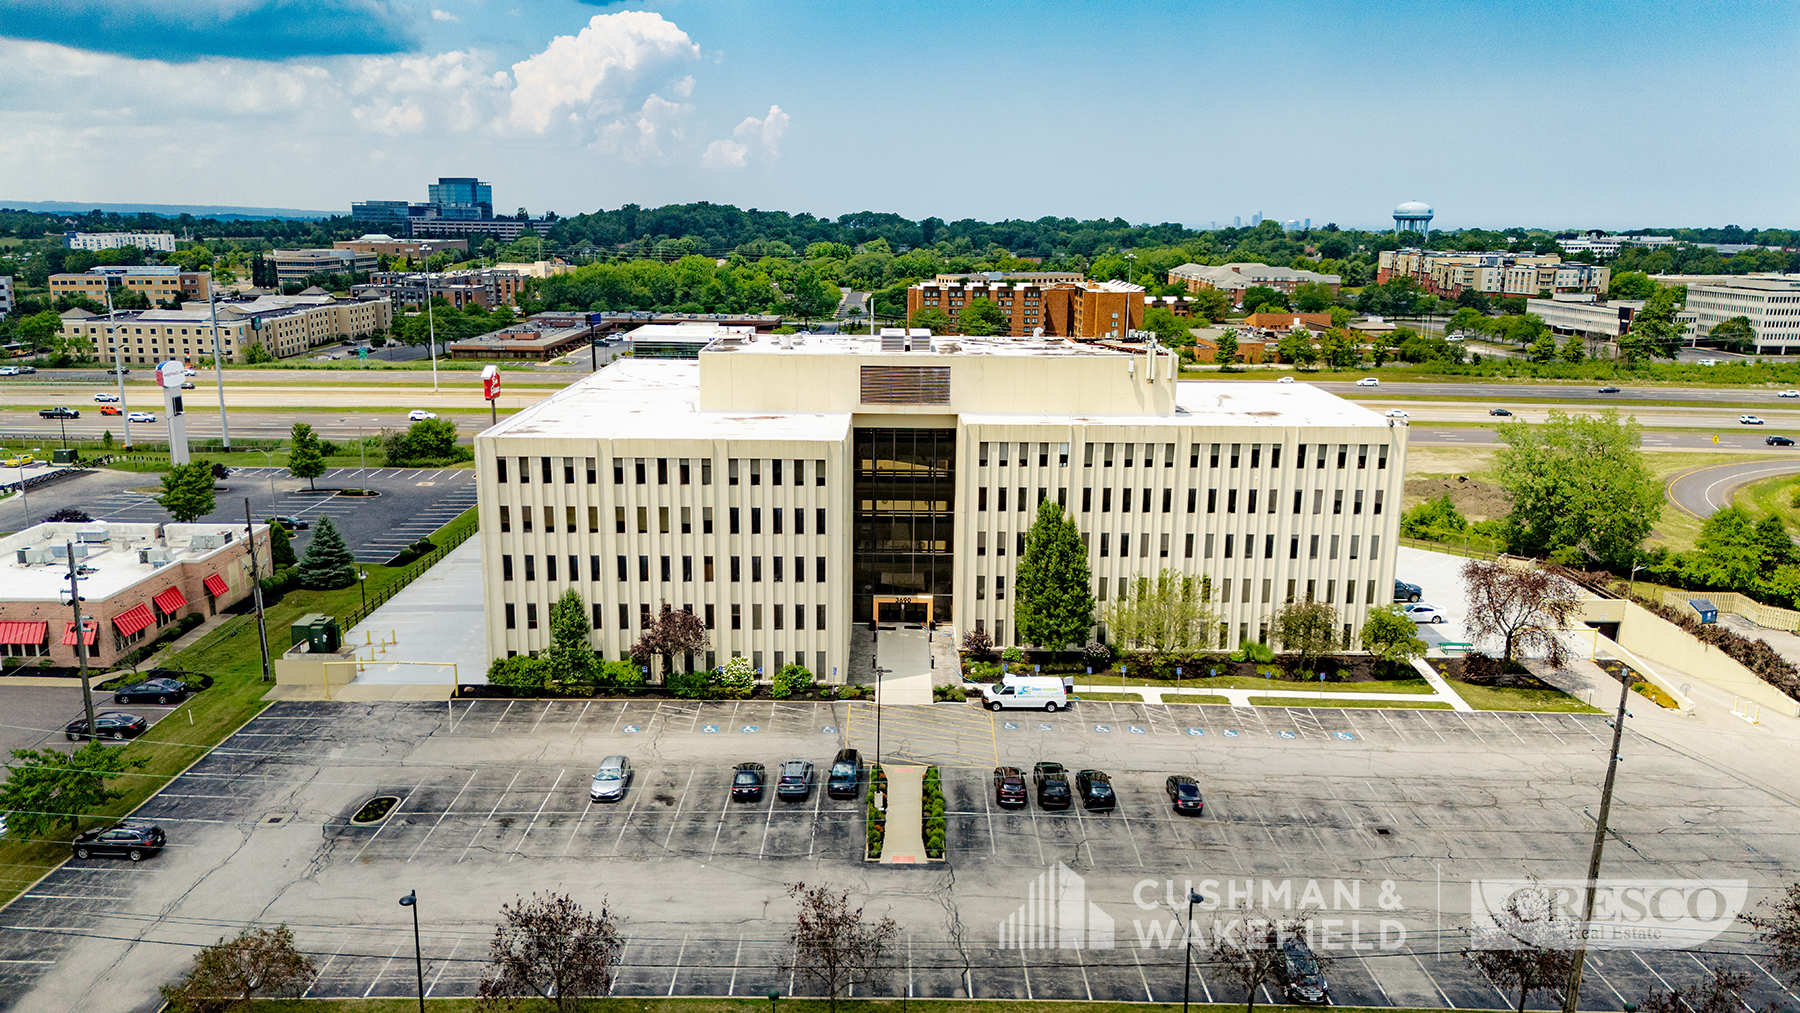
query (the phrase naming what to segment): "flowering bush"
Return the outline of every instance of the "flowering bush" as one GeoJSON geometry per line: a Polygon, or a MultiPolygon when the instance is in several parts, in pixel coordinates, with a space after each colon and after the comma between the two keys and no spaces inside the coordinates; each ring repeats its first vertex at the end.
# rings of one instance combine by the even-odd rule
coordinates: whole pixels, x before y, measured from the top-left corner
{"type": "Polygon", "coordinates": [[[745,699],[751,696],[755,681],[755,671],[750,661],[740,656],[730,659],[713,674],[712,681],[715,697],[726,699],[745,699]]]}

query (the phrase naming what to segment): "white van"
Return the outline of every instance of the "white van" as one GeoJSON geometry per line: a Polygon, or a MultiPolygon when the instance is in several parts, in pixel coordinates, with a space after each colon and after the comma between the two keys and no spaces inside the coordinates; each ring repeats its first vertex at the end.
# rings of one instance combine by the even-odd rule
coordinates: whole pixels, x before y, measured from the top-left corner
{"type": "Polygon", "coordinates": [[[1054,677],[1010,676],[997,685],[983,687],[982,693],[984,705],[993,712],[1010,708],[1041,709],[1051,713],[1068,706],[1068,695],[1063,680],[1054,677]]]}

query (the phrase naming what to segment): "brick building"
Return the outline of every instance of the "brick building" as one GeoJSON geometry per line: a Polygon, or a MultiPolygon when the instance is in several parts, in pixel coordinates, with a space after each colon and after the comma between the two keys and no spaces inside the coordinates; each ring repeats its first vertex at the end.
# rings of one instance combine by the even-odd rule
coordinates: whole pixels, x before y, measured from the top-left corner
{"type": "Polygon", "coordinates": [[[1185,264],[1171,270],[1168,276],[1169,284],[1183,284],[1192,292],[1210,289],[1223,292],[1230,297],[1234,305],[1241,304],[1245,292],[1253,286],[1274,289],[1292,297],[1300,285],[1309,283],[1325,285],[1335,299],[1340,289],[1341,278],[1337,275],[1249,262],[1234,262],[1220,265],[1185,264]]]}
{"type": "MultiPolygon", "coordinates": [[[[1022,337],[1035,335],[1091,339],[1125,336],[1125,332],[1140,327],[1148,304],[1142,286],[1116,281],[1056,280],[1010,280],[997,272],[993,275],[945,276],[908,287],[907,310],[909,319],[923,308],[939,308],[960,326],[961,313],[974,299],[986,298],[1000,308],[1010,319],[1009,335],[1022,337]]],[[[1060,279],[1061,273],[1050,273],[1060,279]]]]}

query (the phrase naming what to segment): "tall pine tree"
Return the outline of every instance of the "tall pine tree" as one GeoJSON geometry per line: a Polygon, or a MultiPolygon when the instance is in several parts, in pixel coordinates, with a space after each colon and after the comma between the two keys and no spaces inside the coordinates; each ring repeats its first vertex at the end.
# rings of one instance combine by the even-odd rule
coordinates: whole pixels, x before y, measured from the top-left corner
{"type": "Polygon", "coordinates": [[[349,586],[357,580],[357,565],[336,526],[328,515],[320,518],[306,552],[297,569],[301,585],[308,588],[321,589],[336,589],[349,586]]]}
{"type": "Polygon", "coordinates": [[[326,470],[322,448],[318,438],[309,424],[297,423],[292,426],[289,471],[293,476],[308,479],[310,488],[317,488],[312,481],[326,470]]]}
{"type": "Polygon", "coordinates": [[[1047,649],[1062,650],[1073,644],[1085,643],[1093,625],[1094,602],[1087,554],[1073,520],[1055,503],[1047,500],[1040,504],[1035,522],[1027,535],[1025,553],[1018,565],[1014,607],[1015,625],[1021,640],[1047,649]]]}

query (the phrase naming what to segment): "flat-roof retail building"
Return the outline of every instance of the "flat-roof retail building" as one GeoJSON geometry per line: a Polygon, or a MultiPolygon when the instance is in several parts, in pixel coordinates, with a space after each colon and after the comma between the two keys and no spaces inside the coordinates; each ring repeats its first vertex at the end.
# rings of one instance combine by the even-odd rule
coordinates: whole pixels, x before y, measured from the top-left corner
{"type": "Polygon", "coordinates": [[[1017,643],[1011,596],[1025,536],[1043,500],[1067,507],[1086,542],[1097,599],[1115,599],[1131,579],[1169,569],[1210,578],[1224,647],[1266,637],[1269,618],[1284,602],[1307,597],[1337,605],[1346,638],[1359,630],[1369,605],[1390,599],[1406,443],[1406,427],[1307,384],[1178,381],[1176,355],[1158,348],[1135,353],[1059,340],[948,337],[888,330],[879,336],[730,336],[714,342],[693,361],[624,359],[479,434],[476,444],[488,648],[495,657],[540,650],[549,644],[548,606],[573,587],[590,606],[592,645],[610,659],[623,656],[664,601],[704,617],[713,649],[683,663],[704,668],[741,654],[769,673],[790,660],[842,680],[853,623],[901,619],[987,630],[1000,645],[1017,643]]]}

